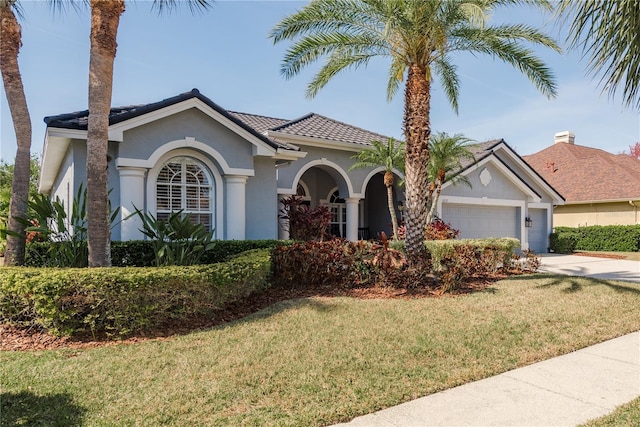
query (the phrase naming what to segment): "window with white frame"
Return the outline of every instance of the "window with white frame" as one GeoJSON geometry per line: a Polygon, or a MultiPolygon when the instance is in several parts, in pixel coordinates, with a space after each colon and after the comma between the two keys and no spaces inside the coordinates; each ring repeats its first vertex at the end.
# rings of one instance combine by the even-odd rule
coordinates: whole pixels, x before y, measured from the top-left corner
{"type": "Polygon", "coordinates": [[[215,185],[211,173],[203,163],[194,158],[186,156],[170,158],[162,167],[158,175],[156,183],[156,213],[158,220],[167,220],[171,213],[182,210],[184,214],[188,214],[192,222],[203,224],[209,232],[213,228],[215,185]]]}
{"type": "Polygon", "coordinates": [[[331,213],[330,230],[332,235],[342,237],[346,237],[346,207],[345,200],[339,196],[339,192],[337,189],[331,193],[328,199],[328,205],[331,213]]]}

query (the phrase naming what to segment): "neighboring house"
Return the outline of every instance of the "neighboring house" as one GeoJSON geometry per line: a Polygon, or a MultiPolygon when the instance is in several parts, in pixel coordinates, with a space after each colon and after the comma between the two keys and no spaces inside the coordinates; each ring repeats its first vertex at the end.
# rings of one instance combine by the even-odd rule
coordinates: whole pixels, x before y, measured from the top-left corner
{"type": "MultiPolygon", "coordinates": [[[[302,196],[311,206],[328,205],[333,213],[332,233],[353,240],[375,236],[380,230],[391,233],[382,168],[348,170],[355,161],[353,156],[376,140],[385,141],[387,137],[313,113],[294,120],[280,119],[225,110],[195,90],[156,103],[111,109],[109,132],[109,179],[111,206],[120,206],[122,218],[139,208],[162,219],[180,208],[214,231],[218,239],[262,239],[287,238],[286,225],[279,219],[280,199],[295,194],[302,196]]],[[[466,164],[462,171],[474,187],[444,186],[438,208],[439,216],[461,230],[461,237],[517,237],[524,248],[546,251],[548,234],[552,227],[552,207],[563,202],[562,197],[542,179],[503,141],[493,141],[476,147],[477,161],[466,164]]],[[[80,185],[86,181],[86,155],[87,111],[44,118],[47,125],[39,191],[64,201],[67,206],[80,185]]],[[[116,225],[111,233],[114,240],[142,239],[139,219],[134,216],[116,225]]],[[[394,196],[397,207],[405,200],[402,189],[394,188],[394,196]]]]}
{"type": "Polygon", "coordinates": [[[626,154],[615,155],[602,150],[575,144],[575,137],[573,133],[566,131],[555,134],[555,144],[537,153],[523,157],[539,174],[566,198],[566,203],[554,209],[554,225],[559,226],[575,227],[597,225],[625,225],[640,224],[640,161],[626,154]]]}

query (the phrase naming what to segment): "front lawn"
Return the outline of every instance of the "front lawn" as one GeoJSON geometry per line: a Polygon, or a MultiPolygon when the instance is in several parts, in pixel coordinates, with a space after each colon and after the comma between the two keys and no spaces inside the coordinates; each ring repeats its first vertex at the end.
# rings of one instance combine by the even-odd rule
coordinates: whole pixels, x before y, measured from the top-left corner
{"type": "Polygon", "coordinates": [[[557,276],[529,275],[498,281],[482,292],[461,296],[407,299],[304,298],[281,302],[243,319],[208,330],[174,338],[90,349],[1,353],[1,410],[3,425],[298,425],[326,425],[343,421],[431,393],[473,381],[640,330],[640,284],[557,276]]]}
{"type": "Polygon", "coordinates": [[[631,426],[636,426],[640,425],[640,397],[630,402],[617,408],[612,414],[590,421],[583,425],[585,427],[608,427],[631,426]]]}

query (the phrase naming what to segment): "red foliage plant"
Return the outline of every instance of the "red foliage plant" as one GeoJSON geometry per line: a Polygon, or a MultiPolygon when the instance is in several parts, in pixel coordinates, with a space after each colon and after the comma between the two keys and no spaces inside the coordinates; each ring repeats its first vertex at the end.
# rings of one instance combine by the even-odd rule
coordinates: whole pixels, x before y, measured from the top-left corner
{"type": "Polygon", "coordinates": [[[288,221],[290,239],[294,240],[309,241],[322,241],[330,236],[328,230],[332,215],[327,206],[319,206],[313,209],[303,202],[302,197],[293,195],[282,200],[281,203],[283,207],[280,212],[280,218],[285,219],[288,221]]]}
{"type": "Polygon", "coordinates": [[[460,231],[453,228],[450,224],[446,223],[440,219],[436,218],[428,225],[425,232],[425,236],[426,240],[446,240],[458,238],[460,231]]]}

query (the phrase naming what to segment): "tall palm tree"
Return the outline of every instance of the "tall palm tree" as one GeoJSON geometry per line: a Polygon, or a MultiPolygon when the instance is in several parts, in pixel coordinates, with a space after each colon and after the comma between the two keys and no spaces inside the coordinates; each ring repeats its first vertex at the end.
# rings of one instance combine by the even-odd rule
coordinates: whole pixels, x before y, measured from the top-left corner
{"type": "Polygon", "coordinates": [[[387,199],[389,212],[391,219],[394,239],[398,240],[398,222],[393,201],[394,170],[403,170],[404,166],[404,143],[396,141],[394,138],[389,138],[386,143],[379,141],[373,141],[372,146],[361,151],[352,158],[357,158],[357,162],[348,169],[363,168],[384,166],[384,176],[383,181],[387,191],[387,199]]]}
{"type": "MultiPolygon", "coordinates": [[[[109,116],[111,104],[113,77],[113,68],[117,46],[117,33],[120,17],[125,10],[125,0],[90,0],[91,18],[89,79],[88,101],[89,107],[87,139],[87,201],[89,214],[87,223],[88,229],[88,237],[89,267],[111,266],[110,248],[110,227],[107,183],[108,179],[107,162],[109,116]]],[[[166,9],[171,10],[181,3],[177,0],[154,0],[153,5],[160,12],[166,9]]],[[[208,0],[188,0],[187,4],[192,11],[207,8],[210,4],[208,0]]]]}
{"type": "Polygon", "coordinates": [[[321,58],[327,59],[307,88],[307,97],[313,97],[336,74],[346,69],[367,65],[372,58],[379,56],[389,57],[391,61],[386,98],[391,99],[405,78],[403,130],[406,143],[405,168],[406,192],[405,214],[407,228],[406,247],[410,261],[417,260],[423,249],[424,230],[426,226],[427,172],[429,160],[429,140],[431,132],[430,113],[431,87],[434,77],[438,76],[448,99],[456,112],[458,107],[459,82],[452,56],[455,51],[467,51],[473,54],[485,54],[509,63],[522,72],[547,96],[555,96],[556,90],[551,71],[523,43],[544,46],[560,52],[556,42],[533,27],[521,24],[488,26],[485,18],[498,6],[525,3],[548,9],[551,5],[544,0],[316,0],[285,18],[272,29],[270,36],[276,43],[286,40],[295,40],[285,55],[281,71],[285,77],[290,78],[321,58]]]}
{"type": "Polygon", "coordinates": [[[0,67],[6,96],[16,136],[17,148],[13,171],[10,204],[8,222],[8,230],[13,233],[7,236],[7,244],[5,254],[5,265],[23,265],[25,257],[25,239],[17,236],[23,236],[25,227],[15,219],[19,217],[26,217],[29,191],[30,167],[31,156],[30,151],[32,135],[32,126],[18,62],[19,49],[22,45],[21,32],[21,27],[17,20],[15,11],[20,14],[19,4],[14,0],[0,0],[0,67]]]}
{"type": "Polygon", "coordinates": [[[601,74],[600,85],[611,97],[622,86],[624,105],[640,109],[640,98],[638,90],[640,86],[640,39],[637,34],[640,23],[640,3],[636,0],[561,0],[558,4],[559,22],[570,21],[568,37],[571,46],[580,50],[588,57],[588,73],[595,75],[601,74]]]}
{"type": "Polygon", "coordinates": [[[444,132],[440,132],[431,135],[429,146],[430,151],[430,155],[428,171],[429,181],[429,200],[430,206],[427,217],[427,225],[432,221],[437,203],[440,196],[443,185],[449,181],[453,184],[464,183],[470,186],[471,185],[466,177],[455,173],[462,168],[462,160],[475,159],[469,148],[469,144],[474,141],[460,134],[455,134],[451,136],[444,132]]]}

